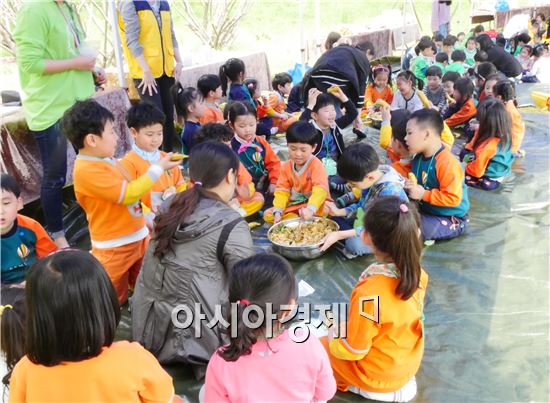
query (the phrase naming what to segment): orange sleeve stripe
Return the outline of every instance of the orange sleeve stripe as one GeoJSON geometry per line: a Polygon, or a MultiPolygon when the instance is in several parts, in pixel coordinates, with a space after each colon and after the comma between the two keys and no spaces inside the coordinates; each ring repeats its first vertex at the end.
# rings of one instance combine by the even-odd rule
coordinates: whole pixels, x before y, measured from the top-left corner
{"type": "Polygon", "coordinates": [[[476,115],[477,111],[474,103],[472,99],[469,99],[463,106],[460,110],[447,119],[446,118],[445,122],[449,127],[453,127],[463,123],[472,118],[476,115]]]}
{"type": "Polygon", "coordinates": [[[270,184],[277,184],[281,168],[281,164],[279,159],[267,141],[261,137],[257,137],[258,140],[265,149],[265,159],[264,163],[268,173],[270,184]]]}
{"type": "Polygon", "coordinates": [[[440,188],[436,189],[426,190],[423,197],[423,200],[435,206],[450,207],[459,206],[462,200],[463,192],[462,186],[464,178],[464,174],[461,166],[447,148],[436,156],[436,173],[440,188]]]}
{"type": "Polygon", "coordinates": [[[468,163],[465,169],[466,173],[477,178],[481,178],[484,174],[491,159],[496,155],[499,142],[499,138],[492,138],[485,141],[481,144],[474,150],[475,154],[475,160],[468,163]]]}

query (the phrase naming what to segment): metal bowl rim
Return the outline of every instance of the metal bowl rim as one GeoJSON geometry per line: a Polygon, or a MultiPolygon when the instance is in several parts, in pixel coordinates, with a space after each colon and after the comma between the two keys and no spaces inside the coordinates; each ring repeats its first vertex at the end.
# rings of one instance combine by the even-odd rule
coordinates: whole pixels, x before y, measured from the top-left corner
{"type": "MultiPolygon", "coordinates": [[[[298,218],[293,218],[285,220],[279,222],[279,223],[275,224],[268,230],[267,235],[268,240],[274,245],[278,247],[283,248],[295,251],[316,249],[324,243],[322,241],[312,245],[294,246],[284,245],[274,242],[270,237],[271,232],[276,228],[282,225],[286,225],[293,222],[298,222],[302,219],[298,218]]],[[[337,222],[331,219],[322,217],[314,217],[312,220],[316,221],[321,220],[327,220],[333,223],[336,227],[334,231],[339,231],[340,228],[337,222]]]]}

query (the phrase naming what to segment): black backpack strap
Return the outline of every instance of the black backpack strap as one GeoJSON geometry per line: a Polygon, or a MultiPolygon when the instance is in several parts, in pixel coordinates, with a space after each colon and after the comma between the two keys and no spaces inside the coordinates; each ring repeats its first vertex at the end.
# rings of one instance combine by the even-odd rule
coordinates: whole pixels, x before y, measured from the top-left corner
{"type": "Polygon", "coordinates": [[[230,234],[234,228],[239,222],[243,221],[243,218],[239,217],[231,221],[223,226],[220,236],[218,240],[216,254],[217,252],[217,258],[220,263],[224,264],[223,253],[226,243],[230,234]]]}

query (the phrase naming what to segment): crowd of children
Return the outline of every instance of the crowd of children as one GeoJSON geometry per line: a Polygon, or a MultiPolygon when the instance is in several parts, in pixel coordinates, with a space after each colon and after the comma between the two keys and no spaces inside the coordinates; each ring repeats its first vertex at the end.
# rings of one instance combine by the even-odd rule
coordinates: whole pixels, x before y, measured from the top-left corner
{"type": "MultiPolygon", "coordinates": [[[[61,123],[64,133],[78,151],[73,174],[75,195],[89,222],[92,253],[58,249],[38,222],[17,213],[23,207],[19,187],[13,178],[2,173],[2,347],[9,371],[3,382],[9,384],[11,400],[75,399],[85,389],[87,400],[136,400],[169,401],[175,397],[171,379],[151,354],[137,343],[113,342],[123,304],[136,281],[148,244],[164,202],[178,192],[203,183],[184,180],[180,165],[198,143],[223,143],[238,156],[238,169],[233,171],[235,192],[229,204],[245,218],[259,213],[269,224],[297,216],[307,221],[316,216],[333,217],[341,229],[326,236],[322,251],[341,241],[351,255],[373,254],[377,261],[363,272],[351,294],[346,339],[331,329],[327,338],[294,344],[281,322],[289,313],[276,308],[275,335],[266,340],[265,327],[250,328],[241,320],[244,309],[253,304],[265,315],[268,303],[276,307],[296,305],[296,280],[286,260],[274,255],[258,255],[242,260],[228,275],[229,302],[238,304],[229,328],[238,334],[213,355],[207,370],[203,396],[206,401],[255,401],[269,399],[291,401],[329,400],[337,389],[377,400],[409,401],[416,395],[416,378],[424,350],[423,307],[428,278],[421,265],[422,242],[454,238],[465,232],[469,221],[468,187],[495,190],[510,173],[514,159],[520,157],[525,127],[515,104],[515,83],[501,74],[475,46],[484,29],[477,27],[468,34],[423,37],[416,48],[417,56],[393,80],[391,66],[374,66],[365,93],[365,110],[380,110],[382,117],[380,144],[384,155],[379,155],[373,147],[362,142],[345,147],[343,131],[357,119],[357,108],[337,85],[323,93],[314,87],[307,92],[299,118],[287,111],[285,98],[291,94],[292,78],[286,73],[275,74],[272,93],[264,96],[255,79],[247,78],[244,61],[232,57],[221,67],[219,76],[208,74],[199,78],[196,88],[172,87],[172,94],[177,116],[185,121],[181,135],[182,153],[161,152],[166,115],[146,101],[130,107],[126,120],[134,141],[131,151],[119,161],[113,158],[117,141],[112,114],[93,100],[80,101],[67,111],[61,123]],[[385,298],[377,325],[358,313],[361,298],[376,294],[385,298]],[[285,133],[289,159],[282,163],[268,140],[274,133],[285,133]],[[461,129],[467,140],[458,160],[450,148],[461,129]],[[96,378],[98,387],[83,386],[90,377],[96,378]],[[219,102],[225,94],[228,102],[223,109],[219,102]]],[[[522,79],[544,81],[549,69],[546,45],[530,46],[526,36],[515,37],[514,51],[524,70],[522,79]]]]}

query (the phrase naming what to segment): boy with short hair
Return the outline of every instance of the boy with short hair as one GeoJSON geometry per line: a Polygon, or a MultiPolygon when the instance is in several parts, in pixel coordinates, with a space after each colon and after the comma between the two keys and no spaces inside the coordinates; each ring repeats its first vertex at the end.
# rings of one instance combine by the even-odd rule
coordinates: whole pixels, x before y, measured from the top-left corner
{"type": "Polygon", "coordinates": [[[24,281],[28,268],[38,259],[44,257],[57,250],[57,246],[38,222],[31,218],[17,213],[24,207],[18,182],[11,176],[2,172],[0,181],[1,189],[0,221],[1,237],[1,285],[20,283],[24,281]]]}
{"type": "Polygon", "coordinates": [[[224,122],[223,113],[217,103],[217,101],[221,99],[222,95],[222,90],[221,81],[218,75],[212,74],[205,74],[198,79],[197,88],[203,97],[205,105],[204,114],[199,118],[199,122],[202,126],[207,123],[217,123],[224,122]]]}
{"type": "Polygon", "coordinates": [[[476,65],[475,64],[475,59],[474,59],[478,51],[477,47],[476,46],[476,41],[474,37],[469,37],[466,43],[466,45],[464,51],[466,58],[465,62],[470,66],[476,65]]]}
{"type": "Polygon", "coordinates": [[[380,197],[391,196],[397,196],[407,203],[408,199],[403,187],[405,180],[392,167],[385,165],[380,165],[379,157],[373,147],[365,143],[355,143],[345,150],[338,162],[338,174],[348,182],[350,186],[361,190],[361,196],[359,201],[344,208],[337,208],[334,203],[327,203],[330,214],[340,226],[340,230],[328,234],[321,249],[326,250],[335,242],[345,240],[346,249],[353,254],[359,256],[368,253],[372,253],[371,249],[361,241],[362,225],[364,214],[372,202],[380,197]]]}
{"type": "Polygon", "coordinates": [[[442,78],[443,74],[441,70],[438,66],[432,66],[426,70],[426,77],[427,85],[423,89],[424,93],[430,102],[433,108],[439,111],[444,107],[447,101],[445,96],[445,92],[442,83],[442,78]]]}
{"type": "Polygon", "coordinates": [[[316,143],[314,147],[313,154],[323,162],[329,176],[336,175],[336,161],[342,153],[345,148],[345,146],[342,134],[342,130],[353,123],[357,116],[358,112],[352,101],[346,96],[340,87],[332,87],[328,90],[333,92],[330,94],[322,93],[315,88],[310,89],[308,96],[308,102],[307,107],[301,115],[299,120],[310,122],[317,131],[316,143]],[[335,97],[341,103],[340,107],[345,109],[345,114],[336,119],[335,97]]]}
{"type": "Polygon", "coordinates": [[[446,53],[442,52],[439,52],[435,57],[435,61],[434,66],[436,66],[440,68],[442,72],[442,74],[445,74],[449,61],[449,57],[446,53]]]}
{"type": "Polygon", "coordinates": [[[273,117],[273,126],[278,128],[278,132],[283,133],[287,130],[290,125],[297,121],[297,118],[287,113],[287,105],[285,101],[285,97],[288,97],[292,88],[292,78],[288,73],[284,72],[275,75],[272,81],[272,87],[274,90],[269,95],[267,103],[267,106],[277,113],[283,115],[283,117],[273,117]]]}
{"type": "MultiPolygon", "coordinates": [[[[145,174],[151,166],[155,164],[162,158],[166,156],[166,152],[159,150],[163,142],[163,126],[165,119],[165,114],[153,104],[146,102],[140,102],[129,109],[126,116],[126,122],[134,141],[132,148],[120,161],[121,165],[130,173],[132,179],[136,179],[145,174]]],[[[141,197],[141,201],[148,224],[152,229],[153,220],[163,201],[170,197],[171,195],[186,189],[186,184],[178,166],[164,172],[152,188],[141,197]]]]}
{"type": "MultiPolygon", "coordinates": [[[[233,208],[240,213],[242,217],[248,217],[260,211],[264,205],[264,198],[262,194],[256,191],[252,178],[250,174],[243,164],[239,161],[239,167],[237,173],[237,182],[235,198],[228,203],[233,208]]],[[[231,148],[231,141],[234,137],[234,133],[228,126],[217,123],[208,123],[200,128],[196,133],[195,144],[197,144],[208,141],[223,143],[231,148]]]]}
{"type": "Polygon", "coordinates": [[[325,202],[329,196],[329,188],[327,174],[322,162],[313,155],[318,139],[317,129],[311,124],[303,121],[297,121],[288,128],[286,136],[289,154],[289,160],[281,165],[281,170],[274,195],[273,207],[265,211],[264,216],[265,221],[269,223],[276,223],[285,219],[300,217],[304,220],[309,220],[315,215],[320,216],[324,214],[325,202]]]}
{"type": "Polygon", "coordinates": [[[78,202],[84,210],[88,220],[93,254],[104,267],[114,285],[119,301],[123,304],[127,299],[129,285],[133,287],[137,278],[149,239],[149,234],[141,207],[140,198],[151,190],[164,172],[178,166],[181,161],[170,161],[174,153],[169,153],[148,168],[145,174],[136,179],[117,161],[113,159],[118,137],[113,128],[113,114],[93,100],[77,101],[63,116],[62,127],[67,137],[79,151],[74,167],[74,190],[78,202]]]}
{"type": "Polygon", "coordinates": [[[419,200],[419,207],[421,215],[421,231],[425,240],[437,240],[453,238],[460,235],[466,228],[468,221],[469,202],[464,177],[464,172],[459,162],[447,147],[442,146],[441,133],[443,129],[443,119],[435,110],[426,109],[417,111],[412,114],[407,124],[407,133],[405,140],[411,153],[416,154],[411,164],[410,171],[414,176],[406,180],[405,187],[410,199],[419,200]]]}
{"type": "Polygon", "coordinates": [[[465,71],[465,69],[464,64],[466,59],[466,55],[464,51],[460,50],[454,50],[451,55],[451,58],[453,62],[447,66],[446,70],[447,72],[452,71],[453,71],[461,75],[463,75],[465,71]]]}
{"type": "Polygon", "coordinates": [[[443,52],[447,54],[450,58],[451,57],[452,53],[454,49],[454,46],[457,40],[456,36],[450,35],[449,35],[444,39],[443,44],[443,52]]]}
{"type": "Polygon", "coordinates": [[[436,33],[433,37],[432,39],[436,47],[436,54],[438,54],[442,52],[444,38],[445,38],[442,34],[438,33],[436,33]]]}
{"type": "Polygon", "coordinates": [[[417,47],[420,52],[419,56],[415,60],[414,73],[417,79],[421,79],[424,83],[426,80],[426,70],[433,64],[434,60],[434,51],[435,45],[432,41],[428,40],[421,40],[417,47]]]}

